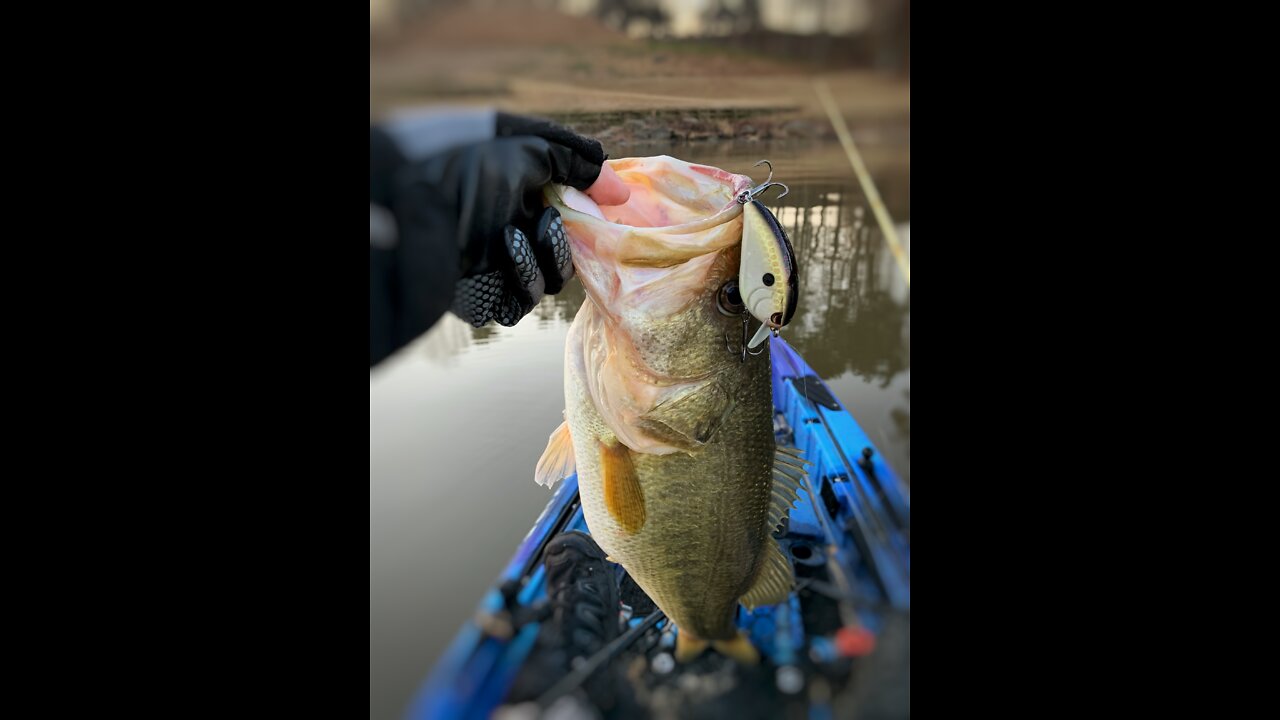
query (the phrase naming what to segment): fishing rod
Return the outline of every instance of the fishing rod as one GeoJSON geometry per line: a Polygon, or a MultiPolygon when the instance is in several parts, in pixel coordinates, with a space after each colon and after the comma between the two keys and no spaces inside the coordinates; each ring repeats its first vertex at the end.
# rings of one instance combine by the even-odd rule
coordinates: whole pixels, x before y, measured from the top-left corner
{"type": "Polygon", "coordinates": [[[562,696],[578,688],[596,671],[633,643],[648,630],[665,617],[663,611],[656,609],[640,623],[613,641],[570,672],[538,698],[537,703],[544,710],[562,696]]]}

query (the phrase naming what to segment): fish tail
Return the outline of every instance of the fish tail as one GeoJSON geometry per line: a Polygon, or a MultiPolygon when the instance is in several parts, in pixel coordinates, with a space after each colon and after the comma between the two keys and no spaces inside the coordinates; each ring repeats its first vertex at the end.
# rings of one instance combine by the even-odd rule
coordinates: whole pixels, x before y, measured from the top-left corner
{"type": "Polygon", "coordinates": [[[678,662],[688,662],[699,656],[709,645],[708,641],[701,639],[688,632],[681,627],[677,633],[676,640],[675,657],[678,662]]]}
{"type": "Polygon", "coordinates": [[[703,653],[709,646],[721,654],[745,665],[757,665],[761,659],[759,653],[754,647],[745,633],[738,629],[734,637],[724,640],[704,640],[681,628],[678,633],[676,639],[675,658],[682,663],[689,662],[703,653]]]}
{"type": "Polygon", "coordinates": [[[747,635],[739,630],[734,638],[727,640],[717,640],[711,642],[712,647],[720,653],[735,660],[743,665],[757,665],[761,656],[751,643],[747,635]]]}

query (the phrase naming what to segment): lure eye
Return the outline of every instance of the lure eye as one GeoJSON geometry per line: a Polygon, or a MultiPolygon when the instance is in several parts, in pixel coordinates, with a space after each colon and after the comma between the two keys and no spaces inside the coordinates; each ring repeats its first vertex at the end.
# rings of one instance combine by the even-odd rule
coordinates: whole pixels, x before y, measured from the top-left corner
{"type": "Polygon", "coordinates": [[[745,310],[745,306],[742,299],[736,280],[730,280],[723,285],[718,294],[718,309],[723,315],[734,316],[741,315],[745,310]]]}
{"type": "Polygon", "coordinates": [[[775,280],[774,276],[770,273],[765,273],[762,278],[762,282],[763,282],[765,286],[771,286],[774,284],[775,280]]]}

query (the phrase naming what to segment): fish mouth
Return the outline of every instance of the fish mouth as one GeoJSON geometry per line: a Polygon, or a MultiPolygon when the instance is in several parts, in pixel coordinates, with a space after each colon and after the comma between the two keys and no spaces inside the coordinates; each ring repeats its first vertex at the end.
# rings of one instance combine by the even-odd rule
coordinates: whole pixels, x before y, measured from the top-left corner
{"type": "Polygon", "coordinates": [[[546,201],[561,213],[572,252],[575,272],[590,300],[616,320],[625,314],[667,317],[678,314],[699,298],[708,273],[727,249],[739,243],[742,207],[734,198],[751,184],[749,177],[662,156],[608,161],[632,195],[623,205],[600,207],[584,194],[564,186],[549,185],[543,190],[546,201]]]}

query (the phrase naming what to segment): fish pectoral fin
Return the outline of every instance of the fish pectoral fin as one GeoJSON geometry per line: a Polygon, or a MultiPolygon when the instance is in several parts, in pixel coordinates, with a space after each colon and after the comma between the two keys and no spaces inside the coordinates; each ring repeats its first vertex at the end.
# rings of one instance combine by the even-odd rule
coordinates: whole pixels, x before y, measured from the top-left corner
{"type": "Polygon", "coordinates": [[[535,483],[549,488],[576,472],[576,463],[570,431],[566,420],[549,435],[548,443],[535,469],[535,483]]]}
{"type": "Polygon", "coordinates": [[[790,563],[786,559],[776,541],[770,538],[761,568],[751,589],[739,600],[749,611],[761,606],[779,604],[788,598],[793,586],[794,577],[790,563]]]}
{"type": "Polygon", "coordinates": [[[745,665],[757,665],[760,659],[759,653],[754,647],[746,634],[739,630],[736,636],[729,640],[716,640],[711,642],[712,647],[718,652],[745,665]]]}
{"type": "Polygon", "coordinates": [[[676,395],[662,402],[640,417],[637,422],[638,427],[648,435],[686,450],[691,450],[708,442],[723,424],[733,409],[734,401],[729,392],[718,382],[712,380],[676,395]]]}
{"type": "Polygon", "coordinates": [[[646,519],[646,514],[643,493],[631,456],[631,450],[621,443],[616,441],[611,443],[600,442],[601,460],[601,471],[606,507],[609,513],[625,531],[632,533],[639,531],[646,519]]]}
{"type": "Polygon", "coordinates": [[[676,640],[675,657],[677,661],[682,663],[691,661],[704,652],[709,645],[708,641],[696,637],[681,628],[677,631],[676,640]]]}

